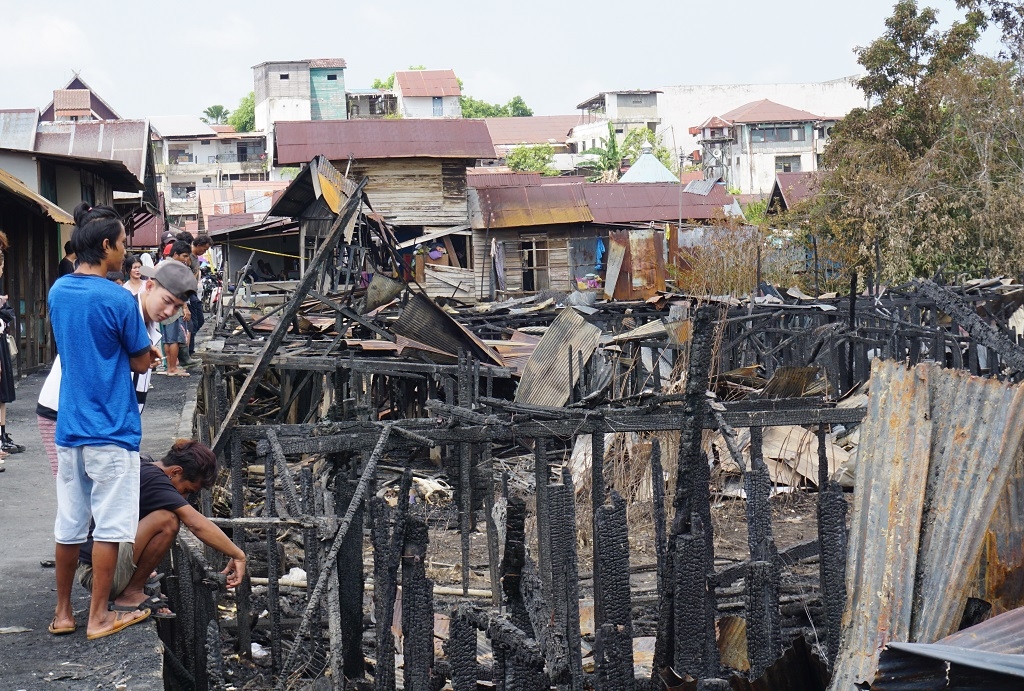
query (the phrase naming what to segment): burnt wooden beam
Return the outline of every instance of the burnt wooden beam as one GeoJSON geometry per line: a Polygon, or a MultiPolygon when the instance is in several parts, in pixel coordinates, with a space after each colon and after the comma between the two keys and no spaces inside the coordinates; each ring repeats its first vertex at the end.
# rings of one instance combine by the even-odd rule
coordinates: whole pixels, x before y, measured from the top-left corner
{"type": "Polygon", "coordinates": [[[289,325],[297,314],[307,294],[319,277],[319,269],[340,238],[343,230],[354,218],[359,208],[368,179],[364,178],[357,186],[338,216],[296,288],[273,331],[268,339],[225,416],[213,442],[212,447],[215,454],[222,452],[228,437],[227,433],[235,424],[247,405],[264,373],[269,369],[272,357],[283,341],[289,325]]]}

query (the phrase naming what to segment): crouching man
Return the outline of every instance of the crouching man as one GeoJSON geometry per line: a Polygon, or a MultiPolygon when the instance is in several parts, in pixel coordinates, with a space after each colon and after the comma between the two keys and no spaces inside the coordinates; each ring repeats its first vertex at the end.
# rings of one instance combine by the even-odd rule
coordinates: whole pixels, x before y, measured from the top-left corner
{"type": "MultiPolygon", "coordinates": [[[[155,618],[174,618],[164,597],[147,593],[145,588],[152,572],[161,562],[173,544],[181,525],[185,525],[202,542],[225,555],[229,560],[222,572],[229,588],[240,584],[245,574],[246,555],[213,523],[190,505],[186,499],[191,494],[212,486],[217,476],[216,457],[208,447],[196,441],[179,439],[162,459],[155,461],[146,455],[141,457],[139,503],[139,522],[135,542],[120,544],[110,596],[110,609],[116,611],[149,610],[155,618]]],[[[84,588],[92,589],[92,539],[81,547],[76,577],[84,588]]]]}

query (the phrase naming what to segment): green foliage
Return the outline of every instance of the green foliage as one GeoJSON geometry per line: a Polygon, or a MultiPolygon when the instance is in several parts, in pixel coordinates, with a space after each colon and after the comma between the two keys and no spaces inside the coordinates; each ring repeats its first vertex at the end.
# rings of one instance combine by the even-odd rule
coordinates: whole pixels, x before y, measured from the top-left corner
{"type": "Polygon", "coordinates": [[[230,113],[231,112],[223,107],[225,106],[219,104],[210,106],[203,111],[204,117],[200,119],[205,123],[210,124],[221,124],[226,121],[230,113]]]}
{"type": "Polygon", "coordinates": [[[247,132],[255,130],[255,97],[253,91],[241,98],[237,108],[227,118],[227,123],[233,127],[238,132],[247,132]]]}
{"type": "Polygon", "coordinates": [[[751,202],[743,207],[744,216],[749,224],[760,226],[766,223],[766,215],[768,200],[764,200],[751,202]]]}
{"type": "MultiPolygon", "coordinates": [[[[394,90],[395,76],[395,72],[393,72],[384,80],[379,78],[375,78],[372,83],[371,87],[375,89],[380,89],[390,91],[394,90]]],[[[422,65],[408,66],[408,71],[415,71],[426,70],[426,67],[422,65]]]]}
{"type": "Polygon", "coordinates": [[[294,180],[297,175],[301,172],[301,168],[297,167],[284,167],[279,170],[280,180],[294,180]]]}
{"type": "Polygon", "coordinates": [[[629,158],[631,162],[635,162],[641,154],[644,143],[650,143],[653,148],[652,154],[664,165],[675,172],[678,167],[671,151],[663,145],[662,137],[656,134],[647,127],[640,127],[631,130],[625,135],[622,147],[623,156],[629,158]]]}
{"type": "Polygon", "coordinates": [[[558,175],[558,171],[552,167],[554,152],[552,145],[545,144],[534,146],[517,146],[506,155],[506,165],[512,170],[518,172],[540,172],[546,175],[558,175]]]}
{"type": "Polygon", "coordinates": [[[847,255],[853,263],[874,269],[876,246],[882,257],[882,281],[896,281],[931,274],[943,266],[946,277],[1019,272],[1024,254],[1024,97],[1020,89],[1020,68],[1012,61],[985,58],[973,52],[980,28],[995,20],[1012,33],[1014,26],[996,18],[999,2],[958,2],[969,10],[946,31],[938,30],[935,10],[919,8],[914,0],[900,0],[887,22],[884,35],[857,53],[867,73],[859,84],[875,104],[869,109],[855,109],[836,126],[825,154],[825,175],[806,221],[820,243],[847,255]]]}
{"type": "Polygon", "coordinates": [[[521,96],[515,95],[507,104],[492,104],[464,95],[459,98],[463,118],[513,117],[524,117],[533,115],[533,111],[527,105],[521,96]]]}
{"type": "Polygon", "coordinates": [[[595,155],[597,159],[586,159],[579,161],[578,167],[595,171],[595,174],[589,178],[593,181],[614,182],[618,180],[623,156],[619,148],[613,122],[608,121],[608,138],[600,138],[601,146],[585,150],[581,153],[587,155],[595,155]]]}

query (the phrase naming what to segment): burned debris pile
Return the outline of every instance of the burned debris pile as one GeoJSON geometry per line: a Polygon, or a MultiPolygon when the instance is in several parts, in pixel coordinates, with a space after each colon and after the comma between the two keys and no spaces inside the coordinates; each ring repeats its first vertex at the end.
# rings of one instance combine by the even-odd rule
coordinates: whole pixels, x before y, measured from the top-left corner
{"type": "Polygon", "coordinates": [[[393,239],[358,186],[346,181],[328,201],[334,216],[302,278],[271,316],[241,308],[228,311],[204,360],[196,431],[221,455],[224,479],[204,507],[251,556],[251,576],[232,596],[221,593],[203,551],[182,541],[173,552],[181,639],[167,642],[181,674],[197,686],[408,689],[807,689],[844,688],[874,679],[878,650],[891,640],[933,642],[955,632],[972,596],[1005,611],[1019,605],[1006,588],[978,586],[996,566],[1020,568],[1004,544],[1024,530],[998,511],[1020,479],[1019,377],[1024,359],[1013,334],[1024,287],[1002,280],[950,288],[923,281],[875,294],[813,299],[763,286],[763,297],[743,300],[658,292],[646,299],[619,303],[551,293],[477,305],[429,299],[388,249],[393,239]],[[780,542],[779,505],[794,488],[813,489],[807,540],[780,542]],[[721,505],[739,506],[746,545],[722,552],[721,505]],[[915,494],[918,512],[889,516],[883,493],[915,494]],[[900,588],[896,603],[868,601],[890,588],[900,588]]]}

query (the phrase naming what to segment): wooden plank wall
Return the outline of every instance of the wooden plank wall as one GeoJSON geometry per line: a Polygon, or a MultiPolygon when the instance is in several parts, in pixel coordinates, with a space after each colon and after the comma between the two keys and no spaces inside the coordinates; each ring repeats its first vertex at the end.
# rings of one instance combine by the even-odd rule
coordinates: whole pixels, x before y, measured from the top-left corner
{"type": "MultiPolygon", "coordinates": [[[[466,161],[419,158],[405,159],[385,159],[352,163],[348,176],[352,179],[361,179],[364,175],[370,177],[366,192],[373,210],[383,215],[389,223],[399,226],[431,226],[442,227],[468,224],[468,206],[466,188],[466,161]]],[[[338,170],[345,171],[348,161],[333,161],[338,170]]]]}

